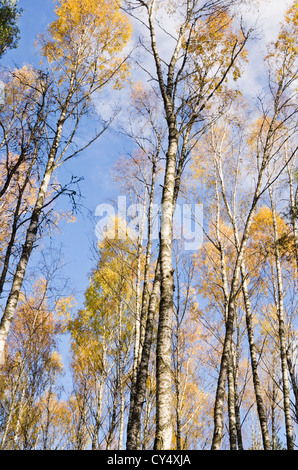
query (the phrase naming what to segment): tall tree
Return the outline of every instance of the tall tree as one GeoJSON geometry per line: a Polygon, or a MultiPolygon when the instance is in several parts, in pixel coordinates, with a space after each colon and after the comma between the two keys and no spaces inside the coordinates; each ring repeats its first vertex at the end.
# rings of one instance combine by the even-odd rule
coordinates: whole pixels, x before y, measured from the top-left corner
{"type": "Polygon", "coordinates": [[[276,209],[273,198],[273,190],[270,186],[269,190],[272,214],[272,218],[274,241],[274,250],[276,270],[276,282],[277,286],[276,299],[278,315],[278,322],[279,340],[283,389],[283,396],[285,420],[287,447],[288,450],[294,450],[293,429],[292,425],[291,412],[290,395],[289,378],[287,358],[287,350],[286,329],[285,320],[284,297],[284,289],[282,275],[282,269],[280,257],[280,250],[278,246],[278,241],[281,234],[278,232],[276,209]]]}
{"type": "Polygon", "coordinates": [[[126,419],[125,412],[127,400],[127,381],[132,369],[131,364],[131,351],[133,342],[135,302],[136,255],[133,245],[116,237],[110,240],[108,236],[99,245],[97,267],[91,272],[90,285],[85,294],[85,308],[80,310],[68,323],[68,328],[71,334],[72,352],[72,367],[74,382],[74,394],[76,405],[76,434],[77,448],[85,448],[90,438],[93,449],[123,448],[124,424],[126,419]]]}
{"type": "Polygon", "coordinates": [[[156,432],[155,449],[170,449],[172,444],[172,408],[171,341],[173,318],[173,291],[172,240],[173,218],[180,182],[181,175],[195,139],[202,130],[201,122],[203,110],[214,95],[221,90],[225,80],[230,72],[234,71],[236,77],[239,72],[236,62],[243,52],[248,36],[243,30],[237,31],[227,9],[236,2],[207,1],[188,0],[182,6],[172,2],[168,2],[160,8],[155,0],[144,1],[140,0],[135,2],[128,2],[128,11],[145,25],[148,32],[150,43],[149,49],[154,61],[155,74],[149,73],[158,86],[160,98],[163,104],[164,117],[167,129],[166,157],[161,205],[160,254],[160,287],[161,295],[159,313],[157,351],[157,387],[156,432]],[[175,32],[169,31],[163,26],[161,28],[171,40],[171,49],[166,50],[168,59],[162,56],[157,30],[162,20],[164,7],[175,25],[175,32]],[[206,42],[209,47],[205,48],[206,42]]]}
{"type": "MultiPolygon", "coordinates": [[[[249,236],[249,231],[256,208],[261,196],[279,176],[282,171],[280,167],[276,167],[276,158],[285,147],[290,135],[294,135],[297,129],[297,123],[295,118],[297,111],[295,104],[295,91],[293,85],[298,76],[293,65],[296,59],[296,54],[290,30],[297,28],[297,23],[295,19],[296,11],[294,7],[286,15],[285,24],[282,28],[278,40],[271,46],[267,59],[270,81],[270,103],[263,104],[263,113],[257,124],[258,129],[254,139],[255,166],[257,171],[256,182],[245,222],[243,226],[241,239],[237,249],[237,257],[234,268],[234,273],[230,288],[226,333],[217,390],[214,418],[215,427],[212,449],[219,449],[223,431],[222,414],[225,384],[228,364],[229,353],[234,329],[235,311],[235,303],[237,299],[237,292],[239,287],[240,275],[249,236]]],[[[288,157],[288,162],[295,156],[296,147],[288,157]]]]}
{"type": "Polygon", "coordinates": [[[7,49],[16,48],[19,38],[19,33],[18,20],[22,10],[18,8],[16,0],[1,0],[0,5],[0,59],[7,50],[7,49]]]}
{"type": "Polygon", "coordinates": [[[39,433],[39,424],[42,412],[42,401],[45,395],[55,384],[56,377],[61,374],[63,368],[60,357],[57,351],[59,335],[62,331],[60,322],[56,317],[54,312],[49,308],[48,293],[48,282],[44,279],[40,279],[34,286],[32,295],[27,298],[23,295],[23,299],[18,308],[10,334],[7,346],[7,361],[1,372],[3,389],[1,391],[3,399],[2,404],[1,449],[32,449],[38,447],[39,433]]]}
{"type": "MultiPolygon", "coordinates": [[[[156,302],[159,291],[159,283],[155,282],[150,291],[152,263],[156,262],[154,258],[155,245],[154,236],[154,219],[157,215],[154,210],[154,206],[158,191],[158,177],[161,171],[162,145],[164,132],[160,118],[160,107],[154,90],[145,88],[142,84],[138,83],[133,89],[132,98],[132,113],[130,128],[126,131],[137,147],[137,153],[129,159],[132,164],[129,168],[129,175],[123,170],[119,181],[125,180],[125,186],[126,190],[132,183],[134,188],[138,190],[143,197],[136,194],[132,201],[141,203],[142,220],[140,226],[138,241],[138,269],[136,290],[138,301],[138,308],[136,314],[136,329],[134,364],[132,378],[129,416],[127,428],[127,449],[139,448],[141,444],[141,416],[145,399],[148,370],[153,338],[153,323],[156,311],[156,302]],[[130,183],[126,181],[129,176],[130,183]]],[[[127,159],[125,163],[127,169],[127,159]]]]}
{"type": "Polygon", "coordinates": [[[46,76],[47,84],[47,99],[51,104],[51,110],[46,119],[46,140],[43,147],[44,159],[43,164],[44,172],[41,178],[35,203],[33,207],[22,250],[0,324],[0,350],[1,362],[4,362],[4,347],[11,322],[15,311],[26,270],[32,251],[42,216],[53,174],[60,166],[86,148],[103,133],[109,124],[103,122],[100,129],[81,148],[71,149],[78,127],[84,115],[92,110],[91,97],[102,90],[105,84],[112,82],[118,87],[127,69],[124,56],[120,54],[130,35],[130,28],[127,20],[120,12],[117,2],[111,8],[111,2],[103,1],[95,4],[92,0],[83,3],[78,0],[59,0],[55,12],[58,18],[48,27],[48,35],[40,39],[41,53],[48,62],[50,67],[46,76]]]}

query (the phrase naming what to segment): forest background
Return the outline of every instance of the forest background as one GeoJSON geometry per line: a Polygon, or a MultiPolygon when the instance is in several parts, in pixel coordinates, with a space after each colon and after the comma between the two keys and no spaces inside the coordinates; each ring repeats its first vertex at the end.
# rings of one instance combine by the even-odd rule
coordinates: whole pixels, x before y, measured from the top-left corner
{"type": "MultiPolygon", "coordinates": [[[[140,429],[134,430],[131,411],[135,406],[134,388],[137,382],[142,347],[145,342],[140,305],[145,281],[139,271],[144,268],[146,244],[139,245],[139,240],[102,237],[99,251],[97,225],[101,209],[108,205],[116,207],[119,196],[125,196],[128,203],[149,204],[152,168],[156,171],[156,198],[160,201],[164,159],[157,152],[164,155],[164,128],[148,128],[148,123],[159,123],[160,100],[145,88],[153,82],[155,63],[144,51],[139,35],[147,29],[135,18],[133,9],[125,27],[116,23],[125,48],[119,43],[117,52],[107,49],[112,66],[101,65],[107,76],[105,86],[98,97],[92,96],[92,111],[83,109],[81,125],[75,132],[74,156],[58,168],[50,192],[50,203],[43,202],[45,210],[23,280],[6,343],[7,355],[1,380],[1,449],[63,448],[84,449],[158,448],[161,439],[161,448],[193,449],[222,448],[293,448],[297,429],[297,404],[295,400],[296,314],[295,228],[291,226],[291,194],[285,196],[283,190],[291,185],[282,178],[293,177],[291,189],[295,192],[295,112],[287,120],[289,137],[277,136],[292,157],[279,172],[280,160],[272,162],[267,178],[279,181],[272,195],[269,189],[254,215],[250,237],[251,258],[261,260],[263,265],[248,265],[254,276],[249,294],[253,307],[259,371],[266,418],[262,421],[245,341],[244,313],[247,309],[245,293],[235,308],[238,312],[234,331],[236,348],[233,392],[230,378],[223,378],[228,399],[220,404],[220,380],[225,348],[221,352],[229,316],[223,296],[228,295],[225,283],[233,279],[231,272],[222,268],[221,250],[217,252],[220,232],[230,241],[235,235],[234,248],[228,245],[223,249],[228,259],[234,259],[237,249],[237,236],[224,191],[223,178],[231,184],[227,194],[249,175],[248,192],[254,176],[249,155],[243,165],[243,173],[237,183],[228,179],[238,161],[232,150],[231,169],[224,159],[224,175],[212,152],[229,143],[224,140],[224,120],[212,123],[199,142],[205,156],[203,164],[196,143],[192,149],[193,157],[187,166],[181,182],[181,203],[203,203],[204,225],[208,219],[216,232],[206,232],[202,250],[184,251],[178,242],[172,249],[175,268],[174,315],[171,352],[172,402],[171,419],[162,424],[156,406],[165,406],[157,394],[155,354],[156,339],[151,339],[152,348],[140,429]],[[288,360],[287,366],[290,382],[289,415],[284,401],[283,374],[275,363],[274,375],[271,360],[278,361],[275,321],[281,308],[279,276],[280,268],[288,295],[283,304],[292,362],[288,360]],[[230,223],[216,218],[216,204],[223,204],[230,223]],[[275,228],[282,231],[284,245],[276,252],[275,228]],[[98,128],[98,138],[84,150],[85,143],[92,141],[98,128]],[[273,202],[280,206],[275,217],[273,202]],[[82,155],[75,155],[81,144],[82,155]],[[133,36],[129,39],[131,21],[133,36]]],[[[297,3],[272,1],[246,6],[244,22],[256,28],[245,44],[249,52],[242,57],[241,68],[233,70],[236,86],[250,105],[257,103],[254,112],[265,110],[262,91],[269,85],[264,59],[267,45],[279,39],[281,22],[290,6],[294,12],[294,25],[297,29],[297,3]]],[[[23,10],[18,20],[20,35],[17,48],[8,50],[1,58],[2,82],[20,81],[8,93],[16,93],[16,102],[26,96],[26,87],[33,89],[34,80],[42,85],[45,77],[30,75],[31,66],[39,70],[42,53],[48,60],[53,52],[42,43],[35,45],[38,36],[57,18],[52,1],[22,0],[17,5],[23,10]],[[25,75],[28,82],[20,91],[25,75]]],[[[24,243],[27,218],[43,168],[42,160],[35,173],[31,173],[32,185],[23,198],[24,210],[2,292],[1,307],[5,311],[18,260],[24,243]]],[[[12,184],[3,207],[2,270],[9,237],[4,230],[13,226],[18,193],[12,184]]],[[[3,145],[8,118],[2,115],[2,188],[10,170],[6,158],[13,158],[8,145],[3,145]]],[[[230,121],[240,128],[244,105],[239,96],[227,91],[226,100],[236,103],[230,121]]],[[[239,197],[239,219],[245,220],[248,197],[244,192],[239,197]]],[[[174,32],[171,5],[162,27],[174,32]]],[[[233,136],[240,155],[243,136],[234,129],[229,130],[233,136]]],[[[168,54],[167,34],[160,43],[160,53],[168,54]]],[[[55,70],[62,85],[68,57],[63,55],[65,70],[55,70]]],[[[150,289],[155,287],[153,263],[149,268],[150,289]]],[[[50,138],[38,151],[45,152],[54,138],[50,138]]],[[[158,251],[158,243],[152,244],[152,260],[158,251]]],[[[222,97],[213,106],[227,106],[222,97]]],[[[114,224],[118,227],[123,223],[117,219],[114,224]]],[[[73,114],[79,116],[79,106],[73,114]]],[[[221,67],[228,67],[223,59],[221,67]]]]}

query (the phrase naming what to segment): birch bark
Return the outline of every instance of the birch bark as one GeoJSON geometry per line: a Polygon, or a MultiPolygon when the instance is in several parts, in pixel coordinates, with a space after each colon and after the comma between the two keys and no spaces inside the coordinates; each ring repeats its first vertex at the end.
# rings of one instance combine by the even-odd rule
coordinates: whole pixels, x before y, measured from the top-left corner
{"type": "Polygon", "coordinates": [[[283,393],[283,397],[285,421],[287,445],[287,450],[294,450],[293,430],[291,418],[291,407],[290,396],[289,381],[287,361],[287,355],[286,332],[285,326],[284,297],[284,292],[282,274],[282,270],[278,245],[278,230],[275,205],[273,199],[273,192],[271,186],[269,190],[272,212],[273,223],[274,243],[275,260],[277,279],[277,305],[278,315],[279,337],[280,356],[282,373],[283,393]]]}
{"type": "Polygon", "coordinates": [[[148,240],[146,248],[146,257],[144,271],[144,278],[141,305],[140,320],[140,340],[138,356],[139,358],[135,378],[132,382],[129,416],[127,428],[127,449],[132,450],[139,449],[141,444],[140,438],[141,428],[141,415],[146,392],[146,386],[153,331],[153,325],[157,304],[158,296],[160,289],[160,270],[159,259],[157,263],[152,290],[148,303],[147,299],[149,292],[149,272],[152,253],[152,227],[154,198],[156,171],[156,166],[154,162],[152,169],[150,192],[149,197],[148,220],[148,240]]]}
{"type": "Polygon", "coordinates": [[[225,337],[221,361],[215,401],[214,414],[214,431],[212,445],[212,450],[219,450],[223,434],[223,409],[225,393],[225,384],[228,371],[229,359],[229,355],[232,345],[232,341],[236,311],[236,300],[239,292],[241,268],[244,262],[244,257],[249,236],[249,232],[253,217],[255,213],[257,203],[260,197],[264,174],[269,158],[270,140],[268,137],[267,145],[264,151],[263,156],[262,163],[258,173],[257,181],[252,200],[244,226],[241,241],[239,239],[238,231],[235,216],[232,212],[226,194],[225,186],[220,158],[217,160],[216,165],[221,188],[222,197],[234,230],[235,243],[237,254],[230,286],[229,296],[227,308],[227,316],[225,337]]]}
{"type": "MultiPolygon", "coordinates": [[[[170,449],[172,444],[172,418],[171,405],[172,401],[171,356],[171,341],[173,318],[173,291],[174,287],[172,257],[172,227],[175,205],[175,180],[180,179],[184,166],[188,146],[193,137],[192,132],[194,125],[200,120],[202,111],[223,84],[227,76],[235,64],[236,59],[241,55],[248,36],[241,35],[229,49],[230,55],[223,68],[219,67],[220,72],[211,79],[207,78],[208,73],[204,69],[202,83],[196,66],[190,51],[196,24],[200,19],[226,10],[234,1],[224,2],[220,1],[202,2],[186,0],[178,13],[179,25],[176,38],[170,33],[171,38],[174,39],[172,52],[169,60],[164,60],[160,57],[156,37],[155,24],[161,25],[155,17],[158,2],[154,0],[138,0],[137,5],[145,10],[148,22],[146,26],[149,32],[151,45],[151,53],[155,64],[156,78],[164,108],[164,113],[168,131],[168,141],[166,145],[166,161],[161,206],[161,220],[159,256],[160,264],[160,300],[157,345],[156,355],[157,359],[156,378],[157,382],[156,399],[156,428],[155,449],[170,449]],[[194,84],[195,92],[190,91],[194,84]],[[189,91],[184,95],[185,89],[189,91]]],[[[208,68],[207,61],[204,65],[208,68]]]]}
{"type": "Polygon", "coordinates": [[[43,207],[47,192],[53,172],[55,168],[55,160],[62,133],[64,123],[69,104],[74,90],[74,75],[70,83],[69,92],[58,121],[53,144],[50,150],[45,171],[38,193],[34,209],[33,208],[29,226],[27,230],[26,236],[19,262],[16,269],[13,282],[11,288],[1,320],[0,327],[0,364],[3,364],[5,360],[4,351],[6,341],[15,310],[17,306],[25,274],[36,236],[43,207]]]}

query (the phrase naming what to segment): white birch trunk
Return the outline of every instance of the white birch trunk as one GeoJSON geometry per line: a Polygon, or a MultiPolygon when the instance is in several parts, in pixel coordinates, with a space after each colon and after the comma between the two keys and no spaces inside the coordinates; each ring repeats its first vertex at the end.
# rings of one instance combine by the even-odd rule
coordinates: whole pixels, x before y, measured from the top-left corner
{"type": "Polygon", "coordinates": [[[157,378],[156,428],[155,449],[160,450],[166,450],[171,449],[172,441],[172,387],[171,356],[173,313],[173,292],[174,286],[172,260],[172,225],[173,223],[175,175],[176,169],[177,139],[169,137],[169,150],[167,156],[167,161],[163,191],[160,240],[161,291],[157,344],[157,361],[156,380],[157,378]]]}
{"type": "Polygon", "coordinates": [[[285,329],[285,324],[284,301],[283,303],[284,293],[282,275],[282,270],[278,245],[278,230],[275,206],[273,200],[272,188],[269,188],[272,212],[275,252],[275,258],[277,278],[277,304],[279,328],[279,338],[280,354],[282,374],[284,411],[286,432],[287,446],[287,450],[294,450],[293,429],[291,419],[291,410],[290,393],[287,360],[287,349],[285,329]]]}
{"type": "Polygon", "coordinates": [[[74,80],[74,71],[70,80],[70,87],[58,121],[54,139],[49,153],[46,167],[35,204],[27,231],[26,238],[16,270],[11,288],[0,324],[0,364],[5,363],[5,346],[10,327],[18,301],[28,263],[30,258],[37,232],[40,218],[48,189],[53,172],[55,168],[55,160],[61,138],[66,115],[73,92],[74,80]]]}

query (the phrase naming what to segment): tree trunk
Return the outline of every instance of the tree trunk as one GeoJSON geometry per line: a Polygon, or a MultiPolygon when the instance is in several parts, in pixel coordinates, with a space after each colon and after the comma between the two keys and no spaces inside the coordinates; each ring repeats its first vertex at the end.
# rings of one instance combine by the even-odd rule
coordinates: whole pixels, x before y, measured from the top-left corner
{"type": "Polygon", "coordinates": [[[3,364],[5,360],[4,351],[6,341],[15,310],[17,306],[22,285],[26,270],[33,247],[38,228],[40,216],[53,170],[53,161],[49,160],[39,192],[38,196],[31,218],[27,233],[26,240],[24,244],[19,262],[17,266],[9,296],[8,297],[5,309],[1,320],[0,329],[0,363],[3,364]]]}
{"type": "Polygon", "coordinates": [[[161,292],[157,341],[156,359],[157,357],[156,372],[156,434],[154,448],[157,450],[166,450],[171,449],[172,441],[172,387],[171,356],[173,312],[173,301],[174,283],[172,261],[172,230],[174,207],[174,194],[176,170],[176,158],[178,146],[176,134],[172,135],[170,129],[169,142],[162,199],[160,239],[161,292]]]}
{"type": "Polygon", "coordinates": [[[119,437],[119,441],[118,450],[122,450],[123,449],[123,445],[124,425],[124,420],[125,402],[124,397],[123,384],[121,380],[120,389],[120,418],[119,437]]]}
{"type": "Polygon", "coordinates": [[[296,263],[296,268],[298,271],[298,236],[297,215],[298,208],[297,205],[297,196],[296,199],[294,194],[293,179],[293,175],[292,168],[287,167],[289,179],[290,197],[290,217],[293,231],[294,251],[296,263]]]}
{"type": "Polygon", "coordinates": [[[298,424],[298,386],[296,378],[295,371],[290,354],[289,349],[287,351],[287,360],[289,373],[291,380],[292,387],[295,399],[295,415],[296,421],[298,424]]]}
{"type": "Polygon", "coordinates": [[[270,187],[269,190],[272,210],[275,253],[275,257],[277,280],[277,299],[278,321],[279,338],[280,354],[282,374],[283,392],[284,409],[287,445],[287,450],[294,450],[293,432],[291,418],[291,408],[290,397],[289,382],[287,362],[287,355],[286,334],[285,330],[284,307],[283,300],[284,296],[283,287],[281,262],[280,261],[280,255],[278,245],[278,230],[276,217],[276,213],[273,201],[272,189],[270,187]]]}
{"type": "Polygon", "coordinates": [[[23,385],[21,394],[17,409],[16,421],[14,425],[15,426],[13,440],[13,446],[14,450],[18,450],[17,447],[17,443],[19,435],[20,430],[20,426],[23,414],[24,407],[25,387],[24,385],[23,385]]]}
{"type": "Polygon", "coordinates": [[[235,304],[235,290],[233,290],[234,293],[232,298],[230,297],[228,308],[228,315],[226,323],[226,330],[221,361],[216,393],[214,409],[214,430],[211,450],[218,450],[220,449],[223,433],[223,408],[225,396],[225,388],[229,364],[230,358],[230,353],[233,342],[234,325],[236,305],[235,304]]]}
{"type": "Polygon", "coordinates": [[[153,335],[154,321],[160,290],[160,264],[158,259],[157,261],[155,273],[152,290],[150,297],[148,311],[145,333],[144,343],[143,344],[141,360],[138,370],[135,399],[131,414],[131,418],[128,424],[127,433],[127,442],[126,446],[127,450],[140,450],[141,416],[146,393],[148,373],[150,353],[153,335]]]}
{"type": "Polygon", "coordinates": [[[229,357],[228,372],[228,404],[229,426],[229,432],[230,450],[237,450],[237,435],[236,422],[235,399],[235,392],[234,369],[234,365],[233,342],[231,346],[232,346],[229,357]]]}
{"type": "Polygon", "coordinates": [[[273,450],[277,450],[277,441],[275,415],[275,410],[278,405],[277,406],[276,400],[277,396],[276,387],[275,377],[273,377],[272,380],[273,385],[271,403],[271,426],[272,444],[271,449],[273,450]]]}
{"type": "MultiPolygon", "coordinates": [[[[181,411],[181,356],[180,337],[181,333],[180,331],[180,327],[179,320],[177,312],[177,329],[176,334],[177,338],[177,342],[175,358],[175,377],[174,381],[175,381],[176,405],[176,411],[175,409],[176,417],[176,450],[182,450],[182,434],[181,411]]],[[[178,301],[178,311],[179,313],[179,299],[178,301]]]]}
{"type": "Polygon", "coordinates": [[[238,446],[238,450],[244,450],[243,445],[242,435],[242,431],[240,415],[240,411],[239,396],[237,388],[237,381],[235,378],[235,408],[236,424],[237,442],[238,446]]]}
{"type": "Polygon", "coordinates": [[[118,397],[118,390],[116,385],[114,389],[113,406],[111,420],[106,441],[106,450],[110,450],[113,441],[115,428],[116,428],[117,415],[118,397]]]}
{"type": "Polygon", "coordinates": [[[228,302],[227,303],[227,311],[226,330],[217,388],[214,411],[214,432],[211,450],[218,450],[220,447],[223,429],[223,407],[225,392],[225,384],[227,373],[229,352],[232,342],[235,317],[236,301],[238,293],[241,268],[243,265],[246,248],[249,235],[249,231],[259,198],[264,172],[266,167],[267,155],[266,150],[262,163],[252,201],[250,209],[245,222],[241,242],[239,238],[238,230],[235,216],[231,211],[229,203],[227,199],[221,164],[220,160],[216,162],[216,167],[220,182],[222,196],[230,219],[233,227],[235,243],[237,254],[232,277],[228,302]]]}
{"type": "Polygon", "coordinates": [[[4,259],[3,266],[0,278],[0,296],[2,294],[7,274],[9,267],[10,260],[12,253],[17,233],[20,215],[21,206],[24,192],[29,182],[32,171],[33,166],[36,160],[37,156],[36,151],[34,156],[26,173],[25,179],[22,185],[19,189],[18,197],[17,200],[16,205],[14,210],[13,221],[11,229],[10,239],[7,246],[4,259]]]}
{"type": "Polygon", "coordinates": [[[49,153],[46,167],[42,181],[40,185],[39,190],[34,209],[33,209],[28,229],[27,228],[26,238],[16,270],[11,288],[0,324],[0,364],[3,364],[5,360],[5,345],[10,327],[18,301],[28,263],[32,252],[44,203],[52,175],[55,168],[55,160],[61,138],[67,110],[73,93],[74,73],[70,80],[70,88],[59,118],[52,146],[49,153]]]}
{"type": "MultiPolygon", "coordinates": [[[[152,338],[152,326],[153,317],[147,321],[146,318],[147,309],[151,310],[151,316],[155,313],[148,304],[149,284],[149,272],[151,260],[152,242],[152,224],[154,197],[156,172],[156,167],[153,163],[152,171],[151,190],[150,188],[148,215],[148,240],[146,248],[146,255],[144,271],[144,276],[140,315],[139,342],[136,337],[135,343],[138,344],[138,360],[136,365],[134,361],[133,375],[132,379],[130,401],[129,415],[127,429],[127,441],[126,445],[128,449],[139,449],[140,443],[140,435],[136,435],[135,433],[140,434],[140,422],[136,423],[135,419],[141,421],[141,415],[142,409],[135,413],[135,402],[136,392],[144,397],[145,390],[139,391],[137,383],[141,383],[138,380],[138,376],[140,372],[140,365],[142,361],[142,353],[145,342],[147,328],[151,329],[149,333],[149,354],[145,353],[146,360],[149,361],[152,338]],[[135,421],[134,425],[131,420],[135,421]],[[134,430],[131,429],[132,425],[134,430]]],[[[146,367],[143,362],[142,366],[143,370],[148,372],[148,363],[146,367]]],[[[156,298],[151,300],[156,304],[156,298]]],[[[159,282],[155,289],[159,288],[159,282]]],[[[153,293],[153,297],[157,295],[157,293],[153,293]]],[[[148,343],[145,347],[148,348],[148,343]]],[[[155,305],[153,307],[155,310],[155,305]]]]}
{"type": "Polygon", "coordinates": [[[270,440],[264,404],[262,399],[261,386],[258,371],[258,365],[257,352],[254,339],[253,328],[253,324],[250,299],[248,292],[247,281],[244,263],[243,263],[241,268],[242,280],[242,290],[244,303],[245,307],[246,321],[246,326],[247,330],[251,363],[253,379],[254,388],[256,399],[257,409],[261,430],[264,450],[270,450],[271,448],[270,440]]]}
{"type": "MultiPolygon", "coordinates": [[[[95,423],[92,438],[92,450],[97,450],[98,442],[99,431],[101,422],[102,405],[103,389],[103,379],[100,379],[100,380],[97,393],[98,394],[97,398],[95,423]]],[[[104,365],[104,360],[103,363],[104,365]]]]}

